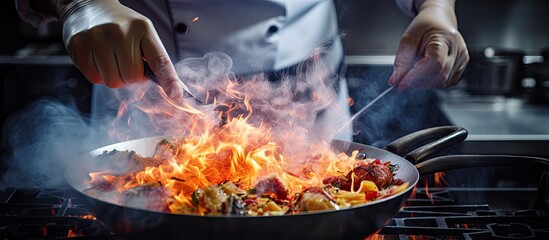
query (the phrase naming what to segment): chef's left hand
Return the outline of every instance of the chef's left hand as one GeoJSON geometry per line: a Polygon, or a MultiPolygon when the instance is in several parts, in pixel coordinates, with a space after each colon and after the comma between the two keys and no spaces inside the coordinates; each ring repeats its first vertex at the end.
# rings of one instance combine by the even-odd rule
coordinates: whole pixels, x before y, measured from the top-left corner
{"type": "Polygon", "coordinates": [[[457,84],[469,60],[469,56],[465,42],[463,38],[457,29],[457,21],[454,10],[454,0],[416,0],[416,7],[418,10],[418,14],[413,20],[401,38],[399,46],[397,50],[394,65],[394,71],[389,80],[389,84],[393,86],[398,84],[399,91],[403,91],[410,88],[445,88],[457,84]]]}

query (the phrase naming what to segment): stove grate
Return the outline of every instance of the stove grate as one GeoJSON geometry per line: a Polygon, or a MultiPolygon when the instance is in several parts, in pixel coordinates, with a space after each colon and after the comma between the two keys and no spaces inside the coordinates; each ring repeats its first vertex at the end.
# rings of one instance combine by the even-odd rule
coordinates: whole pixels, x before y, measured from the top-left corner
{"type": "MultiPolygon", "coordinates": [[[[406,202],[406,206],[402,208],[386,226],[368,239],[397,239],[401,240],[418,239],[453,239],[457,240],[480,239],[549,239],[549,216],[544,209],[529,209],[529,201],[520,199],[532,199],[536,194],[536,189],[519,188],[513,189],[446,188],[433,188],[431,189],[417,189],[406,202]],[[492,200],[499,199],[499,203],[492,200]]],[[[0,239],[120,239],[116,235],[110,232],[96,220],[89,210],[84,206],[83,199],[78,198],[72,190],[31,190],[10,189],[0,192],[0,239]]]]}

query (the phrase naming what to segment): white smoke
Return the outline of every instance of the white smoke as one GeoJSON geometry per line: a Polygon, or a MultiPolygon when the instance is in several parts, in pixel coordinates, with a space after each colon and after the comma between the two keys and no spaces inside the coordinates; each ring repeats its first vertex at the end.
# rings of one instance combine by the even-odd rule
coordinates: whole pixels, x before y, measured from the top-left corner
{"type": "MultiPolygon", "coordinates": [[[[55,187],[64,184],[64,171],[66,164],[77,159],[81,154],[113,142],[156,135],[180,136],[188,133],[190,128],[210,128],[222,124],[223,118],[242,114],[248,116],[251,124],[272,127],[273,141],[280,143],[287,154],[298,153],[307,150],[314,152],[315,142],[328,141],[327,136],[331,136],[315,129],[317,117],[323,110],[335,104],[335,95],[334,87],[338,78],[330,66],[323,62],[320,50],[298,66],[271,73],[260,73],[244,76],[236,76],[230,71],[233,61],[224,53],[208,53],[203,58],[187,59],[175,65],[178,73],[196,95],[209,100],[199,105],[191,99],[176,106],[167,101],[160,88],[151,82],[131,86],[125,89],[111,89],[119,103],[118,116],[110,116],[105,119],[89,119],[72,106],[63,104],[54,99],[46,98],[36,101],[28,108],[10,117],[3,126],[4,162],[6,170],[1,177],[2,187],[35,188],[55,187]],[[200,110],[200,115],[181,109],[181,105],[200,110]],[[245,105],[247,98],[252,109],[245,105]],[[203,123],[197,125],[197,118],[203,123]]],[[[344,109],[335,108],[345,114],[344,109]]]]}
{"type": "Polygon", "coordinates": [[[335,87],[339,79],[332,64],[331,66],[322,59],[322,49],[317,52],[299,65],[275,72],[250,74],[245,76],[236,76],[230,71],[232,64],[230,57],[223,53],[217,52],[206,54],[203,58],[193,59],[187,59],[177,64],[176,69],[181,79],[186,82],[190,89],[199,96],[207,95],[207,99],[216,99],[214,109],[222,109],[228,103],[237,107],[228,113],[233,116],[240,114],[249,115],[248,123],[265,126],[272,128],[273,140],[284,147],[287,154],[294,152],[301,152],[320,141],[330,142],[333,132],[319,130],[319,116],[327,107],[345,117],[348,110],[337,107],[335,87]],[[244,103],[244,98],[249,99],[251,110],[244,103]]]}
{"type": "Polygon", "coordinates": [[[10,117],[3,126],[3,147],[6,151],[3,161],[7,169],[2,175],[2,187],[35,188],[54,187],[64,184],[63,172],[65,164],[74,159],[81,154],[99,146],[102,141],[100,136],[96,135],[87,118],[82,115],[73,106],[64,104],[52,98],[42,98],[20,112],[10,117]]]}

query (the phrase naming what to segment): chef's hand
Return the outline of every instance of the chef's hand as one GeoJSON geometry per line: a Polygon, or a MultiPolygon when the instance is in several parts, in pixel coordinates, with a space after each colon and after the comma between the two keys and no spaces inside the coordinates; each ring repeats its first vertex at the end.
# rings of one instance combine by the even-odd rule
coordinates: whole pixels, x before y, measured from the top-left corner
{"type": "Polygon", "coordinates": [[[425,88],[429,87],[444,88],[457,84],[469,60],[467,48],[463,38],[457,29],[457,21],[454,10],[454,0],[415,0],[416,7],[418,14],[413,20],[403,35],[396,53],[394,65],[394,71],[389,80],[390,85],[398,85],[399,90],[403,91],[409,88],[425,88]]]}
{"type": "Polygon", "coordinates": [[[57,0],[55,7],[63,26],[63,40],[72,60],[90,82],[97,84],[104,84],[112,88],[124,87],[130,84],[147,80],[144,74],[143,59],[146,60],[158,79],[160,85],[171,98],[177,99],[183,96],[181,84],[174,67],[151,21],[146,17],[114,0],[57,0]]]}

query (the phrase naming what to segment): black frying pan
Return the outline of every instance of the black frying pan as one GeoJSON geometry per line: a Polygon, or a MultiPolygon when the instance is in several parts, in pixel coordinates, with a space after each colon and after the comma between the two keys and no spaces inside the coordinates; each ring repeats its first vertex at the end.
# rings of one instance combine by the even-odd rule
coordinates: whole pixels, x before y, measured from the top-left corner
{"type": "MultiPolygon", "coordinates": [[[[66,168],[65,176],[69,185],[86,200],[86,205],[98,219],[110,230],[130,239],[167,239],[171,238],[186,239],[346,239],[363,239],[381,229],[401,207],[418,181],[420,176],[417,168],[411,162],[420,161],[435,152],[449,146],[464,141],[468,132],[462,128],[450,126],[427,129],[406,136],[388,145],[385,150],[361,144],[336,140],[333,144],[335,151],[351,152],[358,149],[369,158],[377,158],[400,165],[394,177],[410,183],[405,191],[387,198],[347,209],[315,212],[294,215],[250,217],[232,216],[205,216],[174,214],[151,211],[122,206],[117,203],[108,202],[86,194],[83,190],[90,187],[88,173],[98,170],[91,159],[106,150],[133,150],[145,156],[151,156],[156,145],[163,137],[147,138],[123,142],[100,148],[90,152],[66,168]],[[419,147],[405,157],[400,157],[417,143],[432,139],[429,144],[419,147]]],[[[437,164],[429,164],[429,168],[437,164]]]]}

